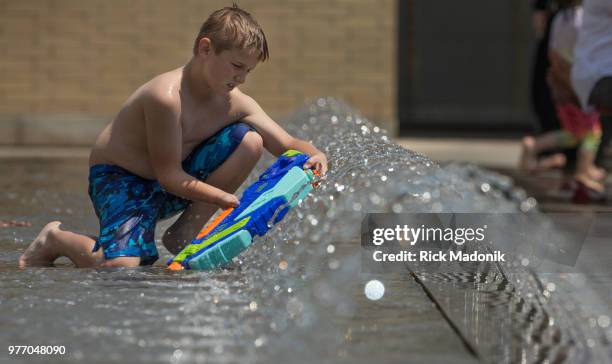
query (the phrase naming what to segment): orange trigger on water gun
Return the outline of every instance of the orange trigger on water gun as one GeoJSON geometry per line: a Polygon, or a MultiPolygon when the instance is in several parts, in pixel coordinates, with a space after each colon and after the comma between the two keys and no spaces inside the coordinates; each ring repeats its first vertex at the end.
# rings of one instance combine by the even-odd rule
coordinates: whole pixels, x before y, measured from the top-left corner
{"type": "Polygon", "coordinates": [[[228,208],[222,212],[211,222],[203,228],[197,236],[196,239],[200,239],[211,231],[227,216],[232,212],[234,208],[228,208]]]}

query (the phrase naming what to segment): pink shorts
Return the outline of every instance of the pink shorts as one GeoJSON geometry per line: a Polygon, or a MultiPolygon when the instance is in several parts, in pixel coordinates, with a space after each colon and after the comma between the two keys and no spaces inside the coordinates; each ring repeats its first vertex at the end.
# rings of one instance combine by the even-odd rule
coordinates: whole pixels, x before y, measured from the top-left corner
{"type": "Polygon", "coordinates": [[[561,124],[564,129],[574,135],[577,139],[581,139],[590,132],[597,133],[601,133],[601,126],[598,112],[585,112],[578,106],[572,103],[565,103],[563,104],[557,104],[556,109],[561,124]]]}

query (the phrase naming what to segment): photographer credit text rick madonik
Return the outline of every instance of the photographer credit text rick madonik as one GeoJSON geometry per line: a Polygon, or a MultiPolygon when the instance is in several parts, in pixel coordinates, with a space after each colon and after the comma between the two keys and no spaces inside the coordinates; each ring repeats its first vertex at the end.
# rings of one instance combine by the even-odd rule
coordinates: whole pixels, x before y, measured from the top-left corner
{"type": "MultiPolygon", "coordinates": [[[[411,227],[407,225],[397,225],[393,228],[376,228],[372,230],[372,244],[379,247],[386,242],[393,241],[408,243],[412,247],[419,243],[452,243],[459,246],[472,242],[483,242],[486,238],[485,233],[487,225],[474,228],[453,228],[427,227],[423,224],[419,227],[411,227]]],[[[476,251],[468,253],[460,251],[436,251],[428,250],[412,251],[402,250],[391,253],[386,253],[380,250],[375,250],[372,255],[372,259],[377,262],[450,262],[454,261],[471,262],[505,261],[505,254],[499,251],[483,253],[476,251]]]]}

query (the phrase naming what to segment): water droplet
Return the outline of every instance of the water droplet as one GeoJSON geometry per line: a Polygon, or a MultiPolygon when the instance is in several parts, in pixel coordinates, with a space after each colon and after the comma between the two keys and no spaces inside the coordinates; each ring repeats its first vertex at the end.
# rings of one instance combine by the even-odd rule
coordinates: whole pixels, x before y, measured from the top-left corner
{"type": "Polygon", "coordinates": [[[266,342],[266,338],[262,336],[263,337],[258,337],[254,342],[255,347],[259,347],[263,346],[266,342]]]}
{"type": "Polygon", "coordinates": [[[339,260],[335,259],[331,259],[328,264],[328,266],[331,270],[335,270],[339,268],[340,264],[339,260]]]}
{"type": "Polygon", "coordinates": [[[375,193],[371,193],[370,196],[370,201],[374,204],[376,205],[380,204],[381,200],[380,196],[379,195],[375,193]]]}
{"type": "Polygon", "coordinates": [[[183,354],[182,350],[178,349],[177,349],[173,352],[172,357],[172,361],[174,362],[178,362],[182,356],[183,354]]]}
{"type": "Polygon", "coordinates": [[[603,315],[602,315],[598,317],[597,321],[599,326],[603,328],[607,328],[610,324],[610,320],[609,316],[603,315]]]}
{"type": "Polygon", "coordinates": [[[278,265],[279,269],[284,270],[286,270],[288,266],[288,264],[285,260],[281,260],[278,265]]]}
{"type": "Polygon", "coordinates": [[[364,288],[364,292],[367,298],[371,300],[378,300],[382,298],[384,294],[385,290],[383,283],[378,280],[369,280],[371,281],[367,282],[364,288]]]}

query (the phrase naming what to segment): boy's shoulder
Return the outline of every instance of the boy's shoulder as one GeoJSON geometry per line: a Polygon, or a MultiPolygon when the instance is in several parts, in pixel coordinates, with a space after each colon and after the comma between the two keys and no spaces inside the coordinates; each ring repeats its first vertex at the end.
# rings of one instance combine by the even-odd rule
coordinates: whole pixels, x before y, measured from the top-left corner
{"type": "Polygon", "coordinates": [[[180,94],[181,74],[180,69],[177,69],[158,75],[141,86],[133,95],[142,102],[144,106],[157,105],[163,107],[180,108],[181,103],[180,102],[181,95],[180,94]]]}
{"type": "Polygon", "coordinates": [[[197,102],[193,97],[188,97],[186,91],[181,89],[182,71],[180,68],[156,76],[144,84],[130,97],[140,104],[145,114],[164,114],[177,122],[182,118],[191,119],[189,115],[196,114],[203,115],[228,122],[236,121],[242,119],[252,119],[259,120],[265,113],[261,107],[254,98],[236,87],[226,95],[217,95],[214,100],[209,100],[205,102],[197,102]],[[185,101],[186,96],[190,101],[185,101]]]}
{"type": "MultiPolygon", "coordinates": [[[[146,101],[148,105],[155,104],[164,107],[180,108],[182,99],[188,94],[181,88],[182,74],[181,69],[176,69],[156,76],[144,84],[135,92],[135,96],[142,101],[146,101]]],[[[200,102],[199,104],[216,108],[218,107],[222,108],[227,107],[240,114],[250,114],[261,109],[258,103],[249,95],[235,87],[230,93],[225,96],[217,96],[212,100],[205,102],[200,102]]]]}

